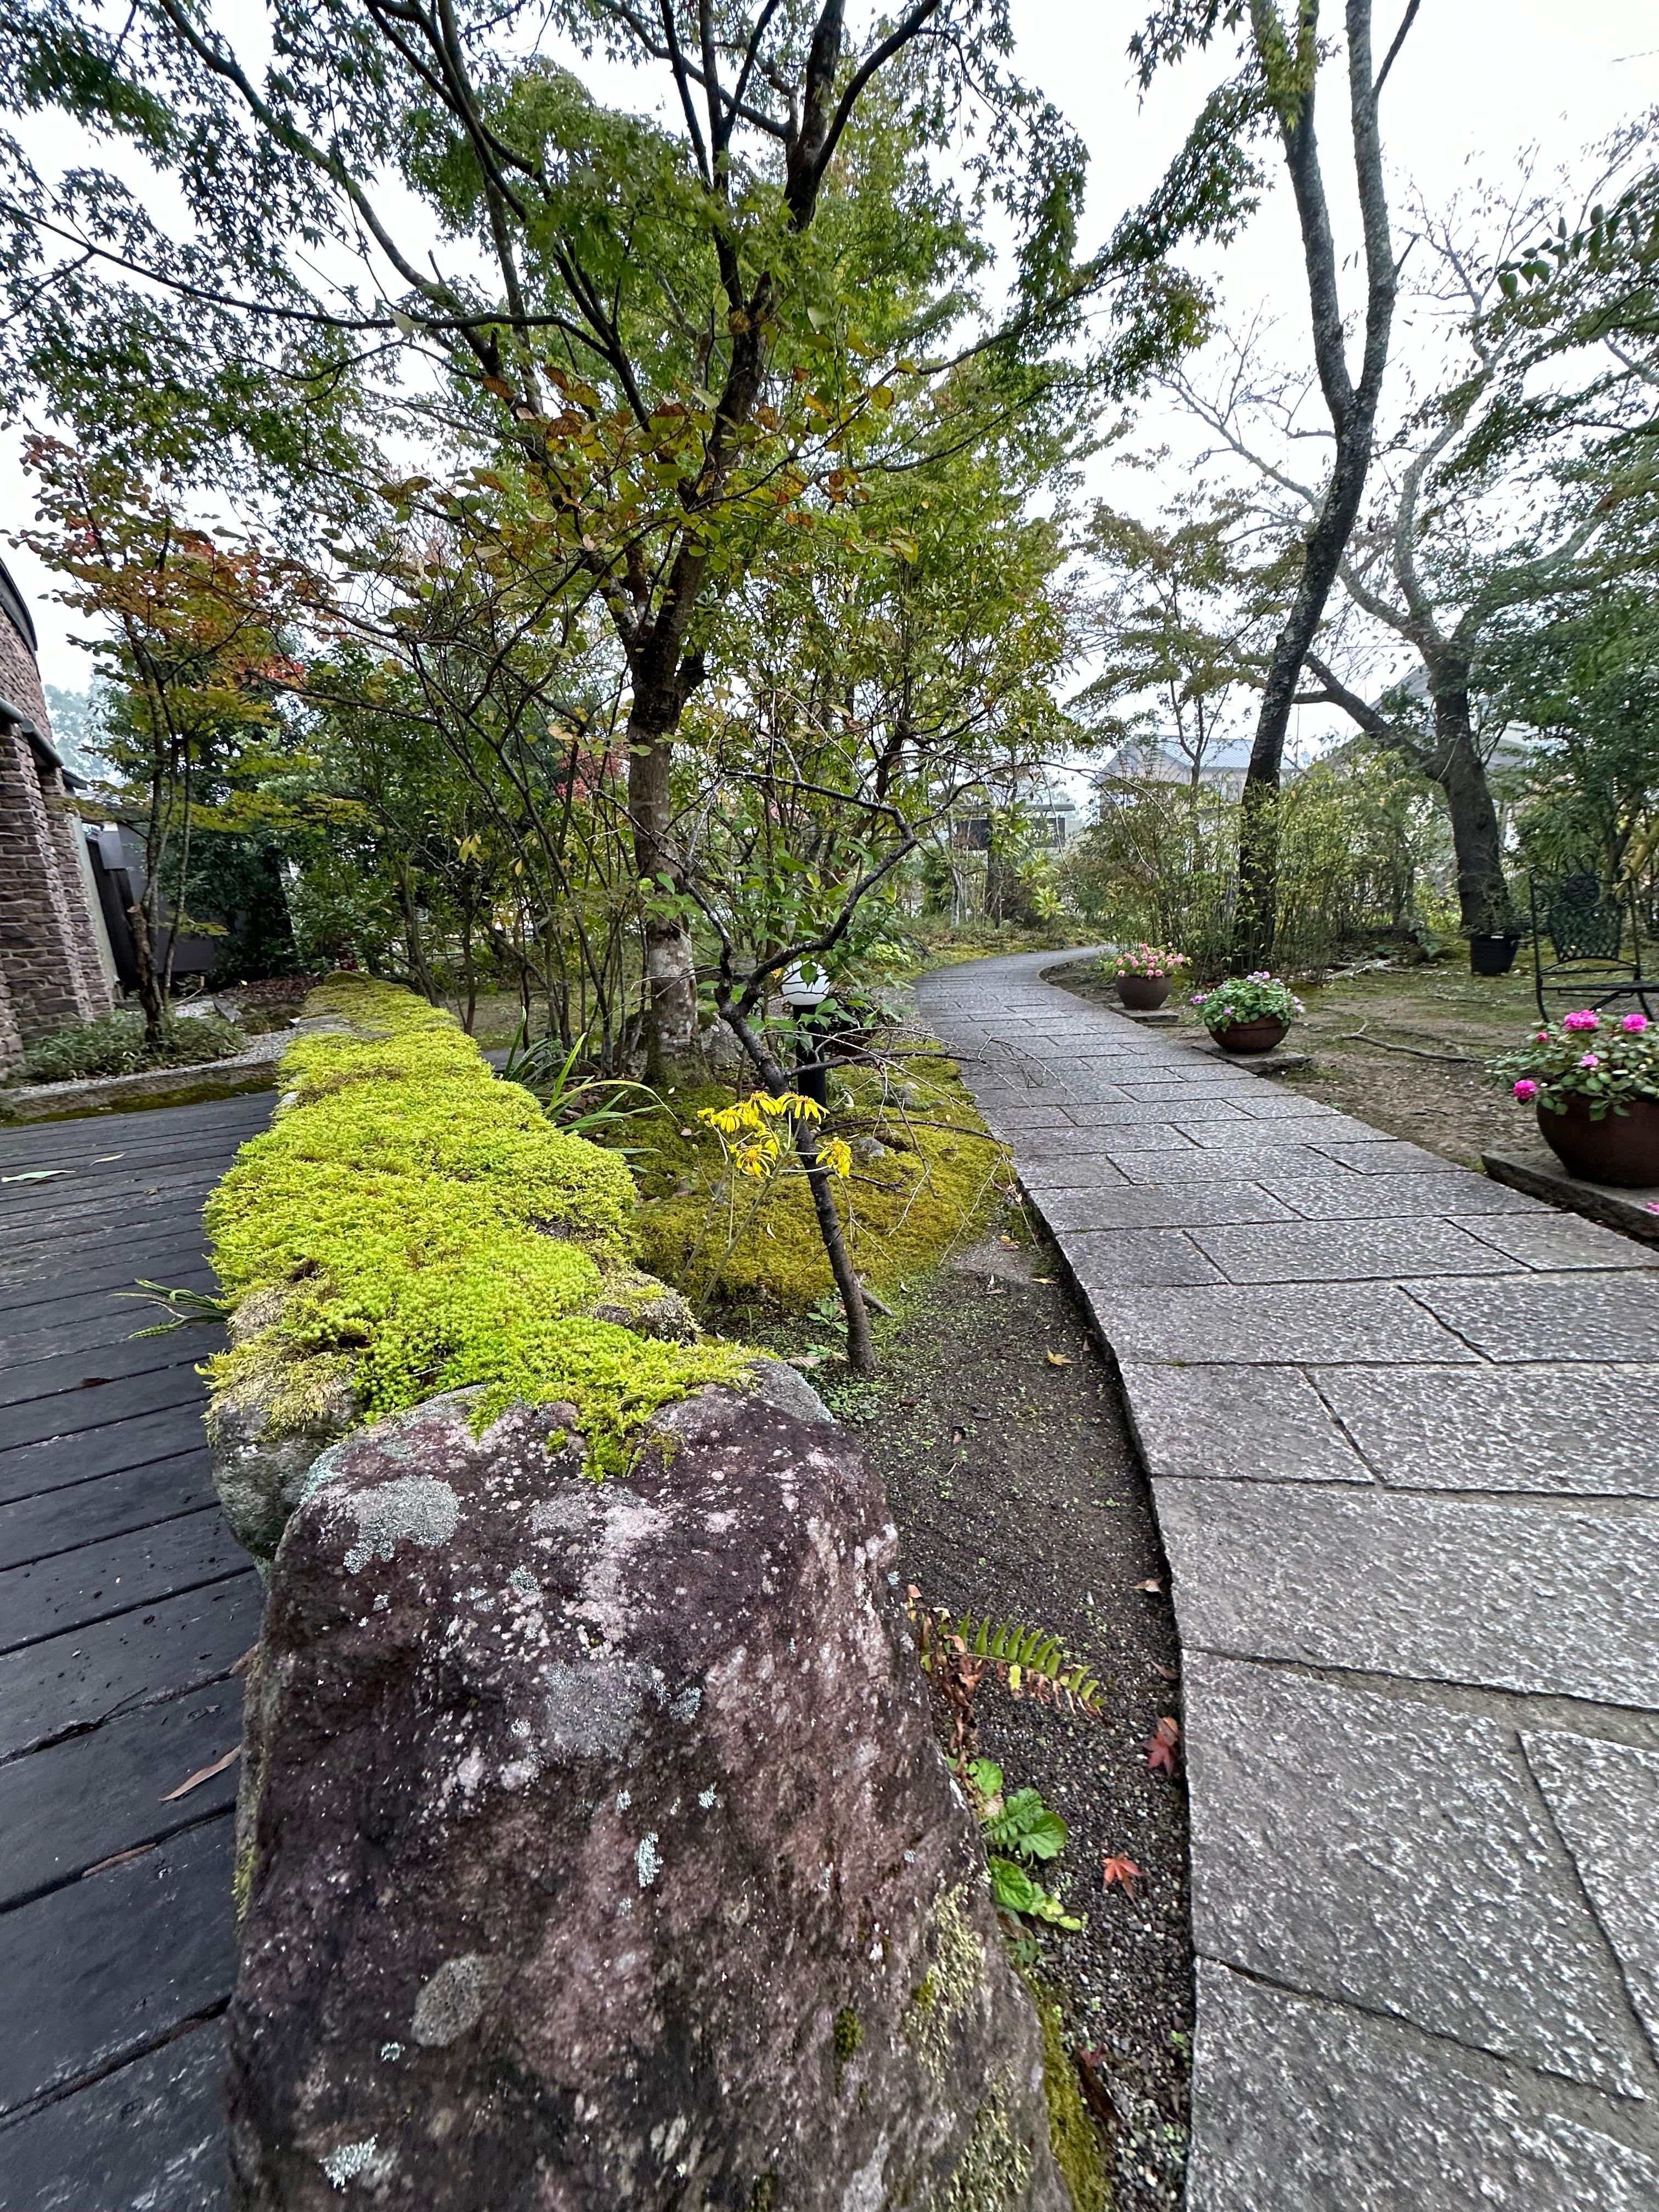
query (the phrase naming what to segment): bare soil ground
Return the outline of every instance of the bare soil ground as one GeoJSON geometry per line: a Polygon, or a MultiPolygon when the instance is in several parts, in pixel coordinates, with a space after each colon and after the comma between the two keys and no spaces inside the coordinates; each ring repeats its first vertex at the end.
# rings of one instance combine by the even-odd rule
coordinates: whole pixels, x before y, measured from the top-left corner
{"type": "MultiPolygon", "coordinates": [[[[860,1382],[828,1357],[813,1361],[811,1377],[884,1477],[901,1540],[902,1575],[926,1606],[1044,1627],[1091,1667],[1105,1687],[1097,1715],[1012,1693],[994,1669],[987,1668],[970,1698],[969,1755],[995,1759],[1009,1790],[1035,1786],[1071,1831],[1064,1853],[1036,1875],[1085,1924],[1074,1933],[1010,1918],[1004,1923],[1017,1957],[1062,2006],[1065,2034],[1097,2119],[1118,2212],[1169,2212],[1182,2201],[1193,2005],[1185,1785],[1147,1762],[1159,1720],[1180,1717],[1177,1647],[1156,1525],[1109,1364],[1094,1346],[1054,1250],[1012,1212],[976,1243],[956,1255],[882,1331],[880,1374],[860,1382]],[[1136,1869],[1128,1884],[1102,1878],[1109,1857],[1136,1869]]],[[[951,1748],[956,1714],[939,1698],[940,1739],[951,1748]]]]}

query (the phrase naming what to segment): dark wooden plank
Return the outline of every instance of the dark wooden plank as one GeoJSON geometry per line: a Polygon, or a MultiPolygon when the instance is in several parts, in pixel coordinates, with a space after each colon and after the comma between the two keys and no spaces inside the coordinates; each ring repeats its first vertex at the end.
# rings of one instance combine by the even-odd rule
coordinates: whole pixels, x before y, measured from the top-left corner
{"type": "Polygon", "coordinates": [[[155,1843],[233,1806],[238,1778],[235,1764],[171,1803],[167,1794],[219,1759],[239,1740],[242,1689],[237,1680],[223,1679],[202,1689],[143,1708],[53,1747],[0,1765],[0,1831],[6,1841],[0,1860],[0,1911],[61,1886],[121,1852],[155,1843]]]}
{"type": "Polygon", "coordinates": [[[224,1171],[217,1157],[185,1167],[152,1171],[100,1190],[68,1182],[26,1186],[27,1198],[13,1192],[0,1194],[0,1240],[9,1245],[52,1238],[68,1224],[87,1225],[163,1211],[185,1215],[198,1209],[224,1171]]]}
{"type": "Polygon", "coordinates": [[[12,1250],[0,1241],[0,1296],[50,1297],[59,1281],[113,1279],[149,1273],[148,1256],[159,1251],[179,1250],[191,1257],[202,1255],[206,1243],[199,1221],[193,1213],[183,1221],[143,1221],[113,1229],[96,1224],[82,1233],[64,1235],[12,1250]]]}
{"type": "Polygon", "coordinates": [[[8,2112],[155,2047],[170,2030],[227,2002],[235,1965],[229,1898],[233,1857],[232,1820],[222,1817],[164,1842],[156,1850],[0,1917],[0,2112],[8,2112]]]}
{"type": "Polygon", "coordinates": [[[0,1572],[0,1654],[17,1651],[224,1578],[247,1565],[247,1555],[232,1534],[216,1503],[159,1525],[87,1544],[44,1560],[0,1572]]]}
{"type": "Polygon", "coordinates": [[[157,1132],[167,1141],[185,1134],[205,1141],[233,1139],[245,1121],[261,1127],[271,1111],[268,1094],[246,1093],[230,1097],[167,1108],[137,1108],[118,1113],[0,1126],[0,1172],[9,1171],[14,1164],[69,1156],[83,1150],[97,1152],[113,1152],[125,1144],[157,1140],[157,1132]]]}
{"type": "Polygon", "coordinates": [[[0,1327],[8,1332],[46,1326],[55,1318],[73,1318],[81,1310],[94,1311],[100,1300],[105,1312],[129,1313],[132,1309],[109,1304],[113,1294],[133,1288],[141,1279],[173,1283],[188,1280],[191,1287],[210,1289],[213,1280],[199,1232],[161,1243],[152,1237],[109,1254],[92,1246],[82,1266],[41,1277],[21,1276],[0,1280],[0,1327]]]}
{"type": "Polygon", "coordinates": [[[97,1178],[111,1173],[129,1172],[142,1164],[203,1158],[216,1152],[229,1157],[238,1145],[268,1124],[269,1108],[255,1099],[249,1104],[258,1109],[240,1118],[237,1126],[216,1132],[176,1128],[162,1116],[150,1117],[149,1126],[118,1135],[106,1123],[82,1125],[75,1139],[48,1139],[46,1132],[53,1125],[40,1125],[41,1135],[33,1145],[16,1142],[0,1152],[0,1175],[17,1175],[34,1168],[63,1170],[70,1174],[97,1178]]]}
{"type": "MultiPolygon", "coordinates": [[[[0,1371],[0,1423],[8,1411],[21,1410],[30,1403],[105,1387],[110,1382],[175,1369],[186,1370],[224,1346],[223,1332],[214,1327],[151,1339],[119,1340],[96,1349],[21,1363],[0,1371]]],[[[0,1425],[0,1443],[12,1442],[0,1425]]]]}
{"type": "Polygon", "coordinates": [[[63,1737],[72,1729],[94,1725],[153,1700],[222,1678],[257,1638],[264,1599],[258,1578],[251,1568],[222,1580],[0,1657],[0,1758],[10,1757],[63,1737]]]}
{"type": "Polygon", "coordinates": [[[216,2019],[168,2042],[161,2049],[25,2118],[0,2136],[0,2212],[228,2212],[229,2200],[222,2104],[225,2054],[222,2027],[216,2019]]]}
{"type": "Polygon", "coordinates": [[[126,1533],[151,1528],[216,1502],[208,1451],[203,1446],[144,1465],[125,1466],[112,1474],[0,1506],[0,1571],[23,1565],[126,1533]]]}
{"type": "Polygon", "coordinates": [[[169,1457],[200,1446],[204,1439],[202,1413],[207,1396],[201,1378],[187,1369],[177,1369],[65,1400],[50,1401],[51,1420],[41,1407],[21,1408],[0,1419],[0,1432],[9,1420],[17,1430],[34,1429],[33,1437],[19,1436],[12,1448],[0,1449],[0,1503],[18,1500],[169,1457]],[[64,1413],[79,1407],[86,1425],[76,1429],[64,1413]],[[100,1423],[95,1415],[106,1406],[111,1418],[100,1423]]]}
{"type": "MultiPolygon", "coordinates": [[[[174,1329],[165,1339],[143,1333],[165,1325],[170,1316],[161,1306],[141,1292],[106,1289],[92,1294],[83,1302],[65,1301],[62,1315],[51,1308],[30,1310],[0,1324],[0,1363],[32,1365],[45,1358],[97,1352],[137,1342],[164,1353],[169,1346],[189,1357],[194,1340],[174,1329]]],[[[173,1271],[166,1287],[195,1287],[211,1295],[212,1274],[199,1265],[191,1271],[195,1281],[184,1282],[185,1270],[173,1271]]],[[[191,1329],[218,1327],[216,1322],[188,1322],[191,1329]]]]}

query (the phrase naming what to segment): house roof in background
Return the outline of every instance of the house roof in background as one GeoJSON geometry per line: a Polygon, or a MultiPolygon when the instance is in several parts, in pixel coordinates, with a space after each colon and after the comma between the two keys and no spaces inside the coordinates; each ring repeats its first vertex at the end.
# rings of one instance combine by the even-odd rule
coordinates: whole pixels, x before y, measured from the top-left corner
{"type": "Polygon", "coordinates": [[[32,655],[38,655],[39,641],[32,614],[27,603],[3,562],[0,560],[0,611],[10,623],[27,645],[32,655]]]}

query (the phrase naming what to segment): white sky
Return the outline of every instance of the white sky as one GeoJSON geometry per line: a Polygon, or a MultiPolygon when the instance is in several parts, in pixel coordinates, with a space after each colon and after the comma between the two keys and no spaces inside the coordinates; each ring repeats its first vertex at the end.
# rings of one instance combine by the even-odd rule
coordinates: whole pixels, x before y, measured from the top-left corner
{"type": "MultiPolygon", "coordinates": [[[[1436,200],[1473,173],[1504,170],[1518,148],[1537,142],[1549,167],[1659,100],[1659,7],[1646,0],[1426,0],[1384,93],[1384,137],[1393,168],[1436,200]]],[[[1085,6],[1077,0],[1013,0],[1020,73],[1042,86],[1081,132],[1093,156],[1085,246],[1097,244],[1120,213],[1153,185],[1224,63],[1221,54],[1199,58],[1155,86],[1144,105],[1130,78],[1124,49],[1144,10],[1134,0],[1085,6]]],[[[1283,316],[1285,338],[1306,330],[1300,258],[1288,194],[1276,191],[1220,269],[1228,312],[1240,319],[1265,301],[1283,316]]],[[[88,682],[88,658],[69,643],[70,620],[50,599],[51,580],[25,551],[5,549],[5,559],[35,612],[45,680],[78,690],[88,682]]],[[[0,433],[0,529],[27,514],[28,489],[17,463],[18,434],[0,433]]],[[[1341,106],[1331,99],[1323,135],[1332,188],[1346,157],[1341,106]]],[[[1378,52],[1390,41],[1403,0],[1378,0],[1378,52]]],[[[1339,202],[1340,235],[1346,247],[1356,233],[1339,202]]]]}

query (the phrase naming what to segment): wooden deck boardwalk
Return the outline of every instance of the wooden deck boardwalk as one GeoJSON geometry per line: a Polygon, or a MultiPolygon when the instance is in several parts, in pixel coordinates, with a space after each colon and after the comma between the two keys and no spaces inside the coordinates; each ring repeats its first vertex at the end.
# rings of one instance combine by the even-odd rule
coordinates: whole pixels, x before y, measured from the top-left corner
{"type": "Polygon", "coordinates": [[[210,1290],[199,1224],[202,1202],[240,1144],[269,1120],[268,1092],[205,1104],[0,1130],[0,2212],[219,2212],[226,2202],[220,2101],[221,2027],[234,1966],[230,1901],[234,1765],[179,1797],[169,1794],[237,1743],[241,1688],[232,1671],[258,1632],[259,1583],[222,1521],[210,1475],[196,1365],[221,1340],[205,1327],[134,1341],[151,1315],[118,1296],[140,1278],[210,1290]]]}

